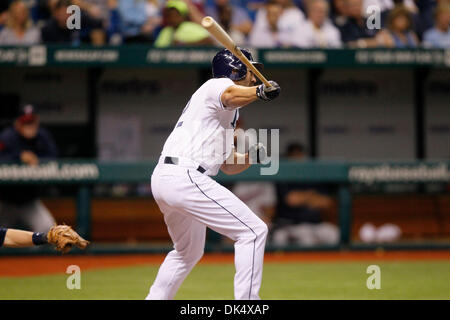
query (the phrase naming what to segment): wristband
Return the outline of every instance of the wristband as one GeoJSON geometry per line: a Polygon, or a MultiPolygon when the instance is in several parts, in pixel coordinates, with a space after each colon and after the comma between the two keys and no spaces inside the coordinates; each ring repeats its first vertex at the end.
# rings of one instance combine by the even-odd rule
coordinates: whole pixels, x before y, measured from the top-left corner
{"type": "Polygon", "coordinates": [[[0,248],[3,245],[4,241],[7,231],[7,229],[5,228],[1,228],[0,226],[0,248]]]}
{"type": "Polygon", "coordinates": [[[46,233],[34,232],[32,236],[32,241],[34,245],[40,245],[47,244],[48,242],[47,238],[47,234],[46,233]]]}

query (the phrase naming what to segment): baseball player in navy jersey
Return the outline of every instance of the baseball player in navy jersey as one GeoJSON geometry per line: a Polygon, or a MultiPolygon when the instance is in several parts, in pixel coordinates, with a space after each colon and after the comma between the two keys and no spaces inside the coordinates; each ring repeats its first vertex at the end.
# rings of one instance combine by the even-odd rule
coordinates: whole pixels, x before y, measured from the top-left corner
{"type": "MultiPolygon", "coordinates": [[[[207,227],[235,241],[235,264],[234,293],[235,299],[258,299],[262,276],[264,250],[268,230],[265,223],[231,192],[210,177],[216,175],[220,169],[227,174],[236,174],[245,170],[260,158],[265,158],[265,149],[261,143],[251,146],[247,154],[236,153],[232,134],[239,115],[239,109],[259,99],[266,101],[274,100],[280,94],[280,86],[272,80],[271,86],[257,85],[255,77],[240,60],[228,50],[224,49],[216,54],[212,62],[213,79],[208,80],[194,93],[184,109],[172,132],[166,141],[159,161],[151,177],[152,193],[164,217],[174,248],[166,257],[160,268],[148,295],[148,300],[165,299],[173,299],[183,281],[203,254],[207,227]]],[[[261,67],[260,63],[254,62],[250,53],[243,48],[243,52],[256,67],[261,67]]]]}

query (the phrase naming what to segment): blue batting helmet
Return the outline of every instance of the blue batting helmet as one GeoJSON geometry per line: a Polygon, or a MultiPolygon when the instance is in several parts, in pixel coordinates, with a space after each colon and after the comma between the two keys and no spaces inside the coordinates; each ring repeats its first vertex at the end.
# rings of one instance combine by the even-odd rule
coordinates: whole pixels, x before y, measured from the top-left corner
{"type": "MultiPolygon", "coordinates": [[[[229,78],[234,81],[238,81],[244,79],[247,73],[247,66],[243,63],[234,55],[227,49],[223,49],[217,53],[214,57],[212,61],[212,73],[214,78],[220,78],[225,77],[229,78]]],[[[242,53],[247,57],[258,70],[261,70],[263,65],[261,63],[254,61],[252,56],[250,52],[245,49],[241,49],[242,53]]]]}

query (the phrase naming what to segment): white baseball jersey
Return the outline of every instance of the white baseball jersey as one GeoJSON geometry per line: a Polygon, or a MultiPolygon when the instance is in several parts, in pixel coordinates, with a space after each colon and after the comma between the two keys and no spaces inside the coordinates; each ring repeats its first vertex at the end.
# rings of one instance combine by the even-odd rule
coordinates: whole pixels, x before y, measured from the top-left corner
{"type": "Polygon", "coordinates": [[[176,124],[174,129],[166,141],[162,153],[163,156],[177,157],[189,159],[206,169],[206,175],[216,175],[223,163],[231,153],[234,143],[233,135],[236,122],[239,116],[238,110],[227,110],[221,101],[221,94],[229,87],[235,84],[233,81],[227,78],[215,78],[207,81],[194,93],[184,109],[176,124]]]}
{"type": "Polygon", "coordinates": [[[228,78],[207,80],[192,96],[164,146],[160,161],[153,171],[151,179],[152,194],[162,213],[174,246],[173,250],[166,256],[146,299],[173,299],[180,286],[193,267],[200,259],[204,251],[207,227],[235,241],[235,264],[234,291],[236,299],[258,299],[262,278],[264,250],[268,229],[264,222],[258,217],[238,198],[230,191],[207,175],[216,175],[220,167],[232,152],[234,129],[238,116],[238,110],[228,110],[222,104],[220,98],[223,92],[234,83],[228,78]],[[178,162],[166,163],[161,160],[165,157],[179,157],[178,162]],[[207,171],[203,174],[197,169],[199,164],[207,171]]]}

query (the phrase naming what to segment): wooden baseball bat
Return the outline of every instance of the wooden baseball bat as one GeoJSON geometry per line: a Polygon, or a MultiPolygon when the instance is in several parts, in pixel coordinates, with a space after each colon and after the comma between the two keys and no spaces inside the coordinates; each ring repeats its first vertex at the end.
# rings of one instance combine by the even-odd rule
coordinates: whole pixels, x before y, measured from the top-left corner
{"type": "Polygon", "coordinates": [[[231,38],[221,26],[210,16],[207,16],[202,19],[201,23],[204,28],[218,41],[226,48],[249,68],[255,75],[258,78],[264,83],[266,87],[271,87],[271,85],[265,77],[261,73],[248,59],[241,51],[234,42],[231,38]]]}

